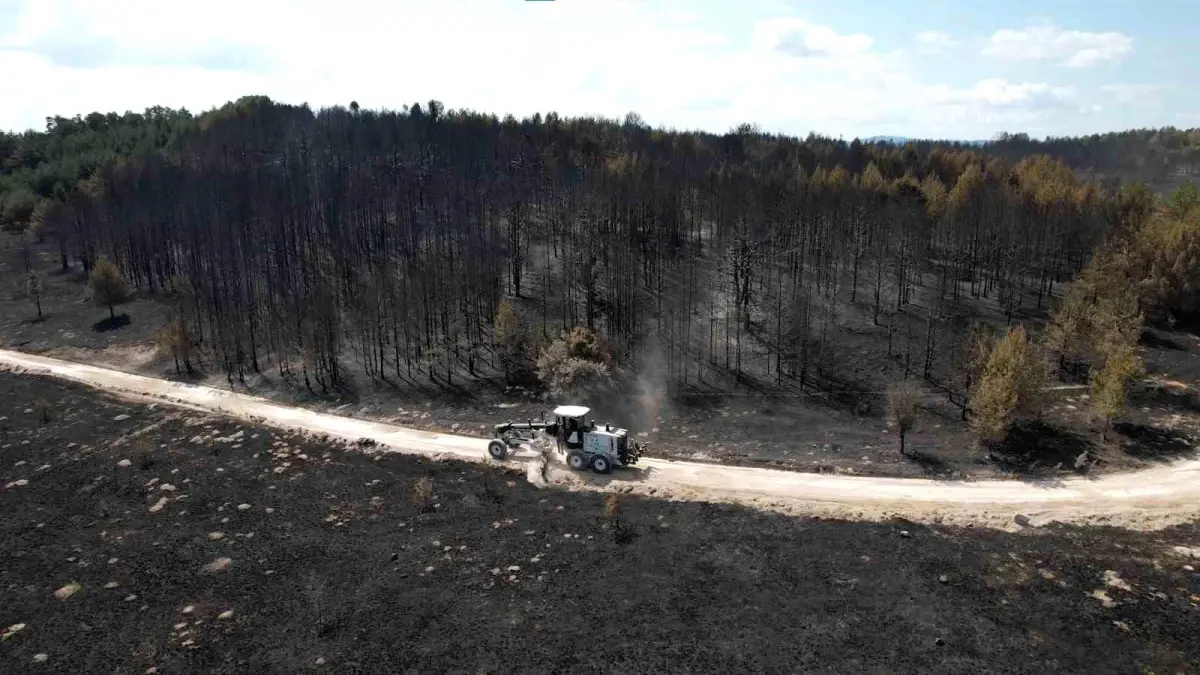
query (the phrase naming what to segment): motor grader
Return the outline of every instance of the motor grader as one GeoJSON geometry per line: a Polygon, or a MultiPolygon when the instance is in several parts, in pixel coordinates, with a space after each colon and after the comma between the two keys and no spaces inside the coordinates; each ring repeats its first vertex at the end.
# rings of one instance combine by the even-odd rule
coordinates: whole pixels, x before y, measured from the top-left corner
{"type": "Polygon", "coordinates": [[[494,426],[494,437],[488,444],[489,455],[496,460],[504,460],[510,451],[524,447],[536,450],[533,445],[541,438],[552,438],[559,454],[566,453],[566,464],[573,470],[585,470],[590,467],[595,473],[608,474],[615,467],[626,467],[637,463],[643,452],[643,446],[630,438],[627,430],[606,424],[601,427],[593,420],[586,420],[589,408],[576,405],[564,405],[553,409],[553,421],[537,420],[503,422],[494,426]]]}

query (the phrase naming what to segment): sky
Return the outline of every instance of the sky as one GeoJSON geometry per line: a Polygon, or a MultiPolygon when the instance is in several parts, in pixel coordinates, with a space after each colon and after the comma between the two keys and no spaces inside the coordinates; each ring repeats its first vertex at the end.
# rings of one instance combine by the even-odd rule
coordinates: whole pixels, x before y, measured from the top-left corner
{"type": "Polygon", "coordinates": [[[535,112],[620,118],[634,110],[651,126],[724,132],[745,122],[767,131],[804,136],[811,132],[847,138],[887,135],[928,138],[987,139],[1002,131],[1039,137],[1088,134],[1137,127],[1200,127],[1200,0],[548,0],[0,0],[0,130],[44,129],[46,116],[143,109],[159,105],[200,112],[245,95],[263,94],[286,103],[395,109],[436,98],[448,108],[524,116],[535,112]]]}

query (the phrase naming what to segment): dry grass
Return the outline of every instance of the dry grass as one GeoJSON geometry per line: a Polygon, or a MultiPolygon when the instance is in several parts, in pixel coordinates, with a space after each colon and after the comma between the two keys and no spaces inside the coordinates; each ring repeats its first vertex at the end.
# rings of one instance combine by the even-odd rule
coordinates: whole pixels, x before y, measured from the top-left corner
{"type": "Polygon", "coordinates": [[[421,513],[428,513],[434,510],[432,504],[435,493],[435,485],[433,480],[428,476],[424,476],[414,482],[411,492],[412,501],[419,509],[421,513]]]}

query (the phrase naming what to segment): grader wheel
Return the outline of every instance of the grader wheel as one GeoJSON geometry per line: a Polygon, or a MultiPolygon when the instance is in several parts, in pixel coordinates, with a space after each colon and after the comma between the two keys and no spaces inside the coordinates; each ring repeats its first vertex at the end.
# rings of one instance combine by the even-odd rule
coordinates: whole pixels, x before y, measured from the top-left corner
{"type": "Polygon", "coordinates": [[[596,474],[609,474],[612,470],[612,465],[609,459],[602,455],[596,455],[592,458],[591,467],[596,474]]]}
{"type": "Polygon", "coordinates": [[[589,463],[585,454],[579,451],[573,451],[568,454],[566,460],[567,464],[571,469],[579,471],[585,470],[588,466],[589,463]]]}

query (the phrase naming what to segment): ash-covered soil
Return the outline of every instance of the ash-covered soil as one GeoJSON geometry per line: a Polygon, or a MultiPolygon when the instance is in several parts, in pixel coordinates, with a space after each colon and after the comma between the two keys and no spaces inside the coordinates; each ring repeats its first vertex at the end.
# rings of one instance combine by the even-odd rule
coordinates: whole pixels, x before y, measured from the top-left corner
{"type": "Polygon", "coordinates": [[[618,530],[604,512],[604,495],[537,490],[521,476],[475,465],[368,454],[333,443],[163,406],[125,401],[80,386],[0,372],[0,589],[0,672],[338,672],[961,672],[1188,673],[1200,668],[1200,546],[1198,524],[1149,533],[1057,526],[1020,532],[796,519],[727,506],[621,497],[618,530]]]}

